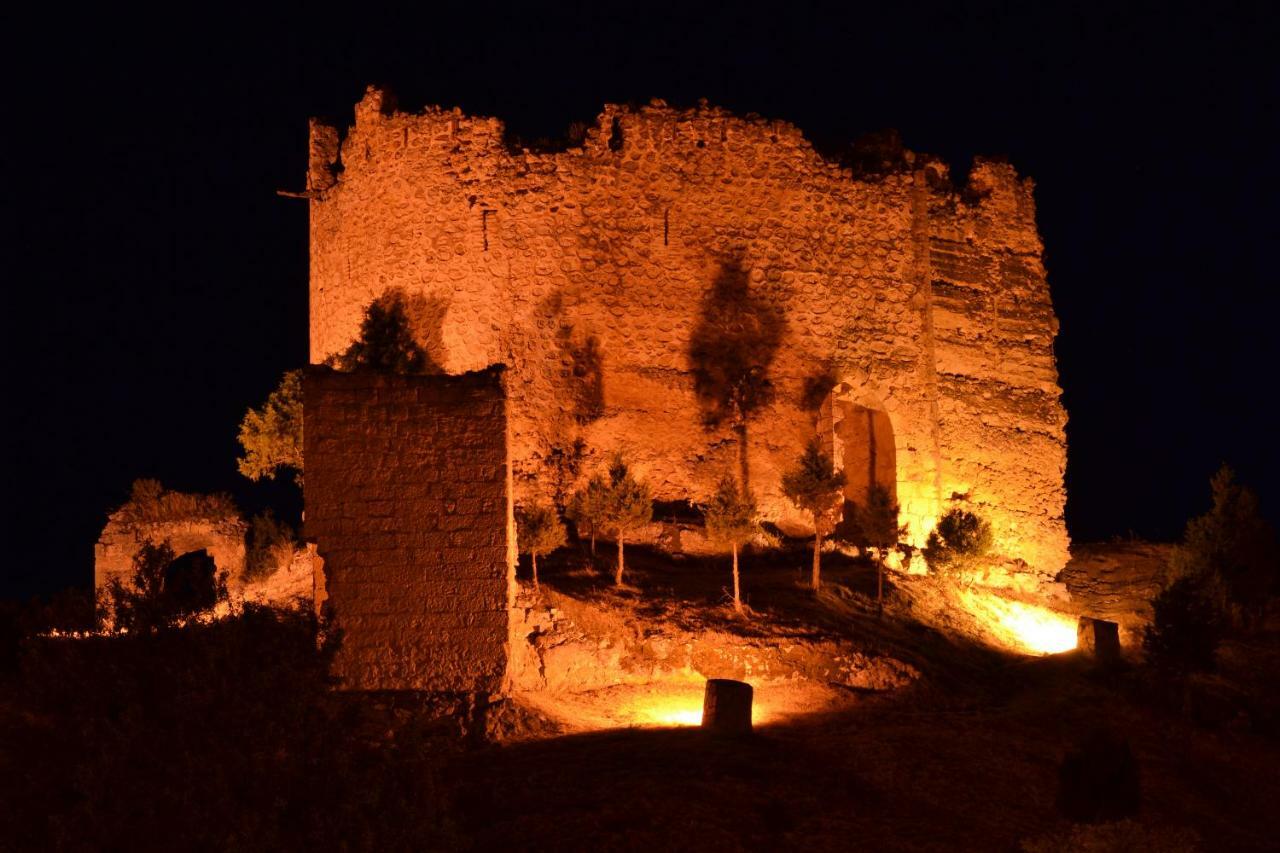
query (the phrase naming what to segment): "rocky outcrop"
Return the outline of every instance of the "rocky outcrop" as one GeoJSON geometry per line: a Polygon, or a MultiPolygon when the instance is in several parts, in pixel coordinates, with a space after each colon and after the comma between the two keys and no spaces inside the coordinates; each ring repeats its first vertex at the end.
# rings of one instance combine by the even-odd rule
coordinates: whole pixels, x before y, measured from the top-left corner
{"type": "Polygon", "coordinates": [[[621,685],[638,685],[694,679],[727,678],[763,685],[797,680],[863,690],[888,690],[903,687],[920,676],[912,666],[887,656],[870,654],[836,638],[824,638],[812,632],[764,628],[753,636],[714,628],[687,629],[668,617],[658,621],[641,617],[633,607],[601,600],[587,601],[545,590],[540,597],[526,593],[517,598],[513,635],[512,684],[517,691],[583,692],[621,685]]]}
{"type": "Polygon", "coordinates": [[[1069,591],[1073,606],[1083,615],[1115,622],[1119,625],[1121,645],[1132,646],[1140,642],[1142,628],[1151,622],[1151,601],[1160,590],[1165,580],[1171,545],[1132,540],[1102,543],[1077,544],[1072,547],[1072,559],[1059,577],[1069,591]]]}

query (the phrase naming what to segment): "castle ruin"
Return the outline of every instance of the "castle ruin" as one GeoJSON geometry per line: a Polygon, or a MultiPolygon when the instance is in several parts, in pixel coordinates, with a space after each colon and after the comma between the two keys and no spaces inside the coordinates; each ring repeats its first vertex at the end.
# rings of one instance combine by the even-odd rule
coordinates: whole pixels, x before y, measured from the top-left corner
{"type": "Polygon", "coordinates": [[[747,476],[764,518],[792,535],[811,532],[807,518],[781,495],[780,476],[816,433],[847,475],[846,497],[857,501],[875,483],[896,494],[911,543],[921,546],[942,513],[957,504],[991,521],[1004,584],[1031,590],[1063,569],[1069,553],[1064,518],[1065,420],[1052,346],[1057,328],[1045,275],[1031,183],[1004,163],[978,159],[962,187],[952,183],[945,162],[899,149],[865,169],[828,161],[789,123],[733,115],[715,107],[607,106],[577,144],[554,153],[512,146],[501,121],[435,108],[412,114],[396,111],[387,93],[371,87],[346,132],[312,121],[307,192],[310,210],[310,360],[317,364],[350,346],[367,305],[392,290],[404,293],[417,338],[443,372],[457,375],[504,364],[505,428],[514,499],[558,500],[621,452],[661,501],[698,503],[725,473],[747,476]],[[698,390],[700,339],[728,317],[732,333],[753,335],[774,394],[744,425],[710,417],[698,390]]]}
{"type": "Polygon", "coordinates": [[[781,337],[771,369],[777,400],[751,424],[748,445],[751,481],[767,518],[799,533],[806,523],[779,493],[779,474],[815,430],[810,387],[829,377],[819,425],[855,488],[870,476],[890,479],[917,545],[952,499],[962,499],[992,520],[1000,552],[1041,575],[1056,575],[1068,558],[1064,518],[1065,420],[1052,347],[1057,328],[1045,276],[1030,179],[1020,179],[1010,165],[977,160],[963,189],[952,187],[945,163],[906,152],[896,167],[861,177],[820,157],[797,128],[785,123],[735,117],[717,108],[607,107],[578,147],[552,154],[510,150],[500,120],[435,109],[417,115],[394,112],[385,94],[373,88],[356,107],[356,122],[340,143],[337,129],[313,123],[308,187],[311,195],[311,361],[320,362],[352,342],[365,306],[392,287],[410,294],[422,344],[449,374],[507,364],[517,495],[549,489],[550,467],[581,437],[589,471],[616,449],[623,452],[663,500],[700,499],[723,471],[736,471],[736,438],[729,429],[705,430],[693,385],[689,343],[719,279],[741,275],[748,293],[781,320],[781,337]],[[878,448],[873,475],[864,465],[872,440],[878,448]]]}

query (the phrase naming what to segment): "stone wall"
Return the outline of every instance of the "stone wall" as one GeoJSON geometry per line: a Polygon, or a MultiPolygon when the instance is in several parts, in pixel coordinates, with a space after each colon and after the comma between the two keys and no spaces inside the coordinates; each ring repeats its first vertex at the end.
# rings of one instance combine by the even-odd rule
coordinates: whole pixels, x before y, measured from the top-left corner
{"type": "Polygon", "coordinates": [[[816,430],[838,451],[841,413],[868,409],[888,419],[893,446],[894,485],[912,541],[921,543],[953,498],[979,508],[993,523],[1000,552],[1021,569],[1052,577],[1068,558],[1063,512],[1064,421],[1052,350],[1056,327],[1044,273],[1030,184],[1004,165],[979,160],[963,189],[952,187],[945,163],[900,151],[889,168],[859,175],[826,160],[788,123],[734,116],[718,108],[606,107],[580,145],[555,154],[511,149],[500,121],[436,109],[413,115],[393,111],[384,93],[370,89],[345,135],[313,122],[311,146],[311,360],[317,363],[351,343],[366,305],[393,287],[407,294],[420,341],[449,373],[507,364],[516,497],[566,491],[622,451],[661,500],[703,500],[721,475],[738,469],[738,436],[728,425],[706,430],[694,388],[691,342],[715,308],[721,283],[737,284],[776,327],[780,342],[768,370],[777,396],[747,429],[747,470],[765,517],[792,533],[804,533],[808,522],[780,493],[781,474],[816,430]]]}
{"type": "Polygon", "coordinates": [[[236,593],[243,586],[246,551],[245,538],[247,526],[229,499],[223,496],[195,495],[161,490],[157,482],[154,494],[134,497],[112,513],[95,546],[95,590],[101,594],[114,579],[129,586],[134,574],[133,558],[148,541],[157,545],[168,543],[176,558],[202,549],[212,558],[219,573],[225,573],[229,592],[236,593]]]}
{"type": "Polygon", "coordinates": [[[323,575],[316,587],[343,639],[334,672],[349,689],[497,693],[503,688],[509,647],[509,609],[514,587],[515,546],[502,368],[451,377],[396,376],[362,373],[344,374],[313,367],[304,378],[306,539],[315,543],[323,575]]]}

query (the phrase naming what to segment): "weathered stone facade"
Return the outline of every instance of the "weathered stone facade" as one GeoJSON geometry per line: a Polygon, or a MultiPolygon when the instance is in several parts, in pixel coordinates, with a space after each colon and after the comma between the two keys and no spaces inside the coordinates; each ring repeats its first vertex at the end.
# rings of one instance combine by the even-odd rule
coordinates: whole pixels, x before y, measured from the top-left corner
{"type": "Polygon", "coordinates": [[[213,561],[219,573],[225,573],[228,589],[234,593],[243,586],[246,551],[245,537],[247,526],[229,498],[161,491],[157,482],[154,493],[141,499],[136,496],[111,514],[95,546],[95,590],[101,595],[115,579],[128,586],[134,575],[134,558],[147,541],[157,545],[168,543],[176,557],[203,550],[213,561]]]}
{"type": "MultiPolygon", "coordinates": [[[[101,598],[115,579],[129,588],[135,574],[134,559],[145,543],[168,544],[177,559],[202,550],[213,562],[217,573],[225,580],[228,602],[235,607],[245,602],[276,607],[291,607],[309,602],[313,596],[313,547],[285,549],[277,565],[250,572],[247,543],[248,525],[229,496],[181,493],[165,490],[155,481],[139,481],[130,500],[112,513],[95,546],[95,593],[101,598]]],[[[103,597],[102,605],[109,607],[111,603],[103,597]]]]}
{"type": "Polygon", "coordinates": [[[729,425],[707,430],[694,388],[691,341],[711,310],[719,282],[741,279],[745,295],[774,321],[780,339],[769,369],[776,399],[748,423],[746,468],[765,517],[788,531],[804,532],[807,520],[781,494],[779,479],[817,428],[850,477],[849,496],[856,498],[869,480],[891,479],[913,542],[920,544],[952,501],[962,501],[991,519],[1000,553],[1021,571],[1052,577],[1068,559],[1064,507],[1065,422],[1052,347],[1057,325],[1049,299],[1030,183],[1006,164],[977,160],[962,190],[952,186],[945,163],[903,151],[885,168],[857,173],[825,159],[788,123],[736,117],[716,108],[606,107],[579,146],[554,154],[511,149],[500,121],[436,109],[417,114],[396,113],[383,93],[372,88],[356,109],[355,124],[340,141],[337,130],[313,122],[308,184],[311,222],[311,360],[318,363],[353,341],[364,307],[392,287],[408,295],[419,339],[450,374],[506,363],[516,495],[551,492],[600,469],[613,451],[622,451],[661,501],[705,499],[722,473],[738,470],[738,436],[729,425]]]}
{"type": "Polygon", "coordinates": [[[318,593],[343,639],[334,670],[345,688],[367,690],[422,690],[455,693],[498,693],[504,688],[509,652],[509,613],[515,580],[515,543],[502,369],[451,377],[345,374],[313,367],[304,378],[306,538],[317,545],[318,593]]]}

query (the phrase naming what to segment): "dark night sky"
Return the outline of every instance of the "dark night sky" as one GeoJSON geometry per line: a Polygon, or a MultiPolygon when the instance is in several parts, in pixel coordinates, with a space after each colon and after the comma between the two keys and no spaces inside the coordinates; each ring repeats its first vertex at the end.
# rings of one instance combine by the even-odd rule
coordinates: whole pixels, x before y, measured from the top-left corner
{"type": "Polygon", "coordinates": [[[501,117],[525,137],[558,135],[570,121],[593,118],[603,103],[661,98],[680,106],[702,97],[735,110],[791,120],[824,144],[895,126],[911,148],[945,155],[962,175],[973,154],[1002,153],[1034,179],[1053,295],[1062,325],[1057,351],[1069,416],[1068,523],[1074,539],[1091,540],[1129,532],[1170,539],[1207,503],[1207,478],[1226,459],[1258,490],[1272,519],[1280,503],[1275,422],[1276,317],[1277,151],[1276,18],[1263,4],[1100,4],[1096,11],[1036,3],[970,4],[962,9],[894,4],[894,12],[787,2],[710,14],[692,4],[640,6],[616,16],[599,8],[508,11],[490,2],[367,28],[340,17],[132,19],[13,21],[5,133],[12,222],[6,274],[11,502],[0,596],[91,584],[93,543],[109,509],[124,499],[132,478],[148,475],[185,490],[230,490],[247,509],[290,497],[287,489],[250,486],[234,470],[236,425],[246,406],[259,403],[283,371],[306,359],[306,204],[275,197],[275,189],[303,186],[308,115],[350,122],[351,107],[371,80],[388,83],[408,107],[434,102],[501,117]]]}

